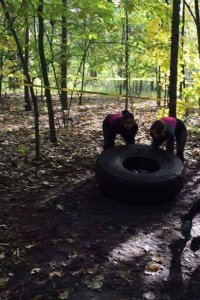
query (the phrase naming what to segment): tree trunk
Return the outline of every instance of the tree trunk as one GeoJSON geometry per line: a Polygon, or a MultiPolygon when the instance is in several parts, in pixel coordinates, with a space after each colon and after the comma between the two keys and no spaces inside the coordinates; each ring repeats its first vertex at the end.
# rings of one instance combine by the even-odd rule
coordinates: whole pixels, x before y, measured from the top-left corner
{"type": "Polygon", "coordinates": [[[170,66],[170,70],[169,91],[169,115],[173,117],[176,117],[176,112],[177,92],[177,84],[178,64],[178,59],[179,39],[179,33],[180,13],[180,0],[174,0],[173,3],[172,23],[171,44],[171,49],[170,66]]]}
{"type": "Polygon", "coordinates": [[[198,47],[199,59],[200,57],[200,16],[199,7],[199,3],[198,1],[200,0],[194,0],[195,6],[196,23],[197,33],[198,43],[198,47]]]}
{"type": "Polygon", "coordinates": [[[159,107],[161,104],[161,68],[159,65],[157,69],[156,67],[156,84],[157,100],[157,106],[159,107]]]}
{"type": "Polygon", "coordinates": [[[85,76],[85,70],[86,58],[85,56],[83,63],[82,73],[81,84],[81,92],[79,98],[79,105],[82,105],[82,98],[84,86],[85,76]]]}
{"type": "Polygon", "coordinates": [[[128,103],[129,87],[129,54],[128,37],[128,30],[129,24],[128,15],[127,4],[125,10],[126,8],[125,15],[126,15],[125,22],[126,22],[125,25],[125,75],[126,79],[125,84],[125,92],[126,90],[125,96],[126,94],[125,101],[125,109],[128,109],[128,103]]]}
{"type": "Polygon", "coordinates": [[[62,35],[61,48],[61,105],[63,110],[67,110],[68,108],[68,94],[66,88],[67,90],[67,41],[68,37],[67,36],[67,21],[66,16],[67,0],[62,0],[63,11],[62,20],[62,30],[61,37],[62,35]]]}
{"type": "Polygon", "coordinates": [[[40,158],[40,144],[39,125],[39,115],[37,99],[36,95],[35,95],[33,87],[30,76],[26,67],[26,66],[23,54],[22,47],[20,43],[20,41],[14,28],[13,27],[12,19],[9,13],[6,9],[6,5],[4,0],[0,0],[6,19],[10,25],[10,27],[9,28],[12,34],[14,39],[17,46],[18,53],[20,60],[22,64],[23,70],[26,77],[26,81],[28,82],[31,95],[34,107],[35,127],[35,144],[36,160],[39,160],[40,158]]]}
{"type": "Polygon", "coordinates": [[[164,107],[167,107],[168,105],[167,101],[168,103],[168,86],[167,88],[168,82],[168,77],[166,73],[165,75],[165,83],[164,98],[164,107]]]}
{"type": "MultiPolygon", "coordinates": [[[[125,76],[124,68],[120,67],[123,66],[124,64],[124,54],[123,54],[120,52],[119,62],[120,66],[119,70],[118,71],[118,76],[123,77],[125,76]]],[[[123,80],[119,81],[119,95],[122,95],[123,94],[124,84],[124,78],[123,80]]],[[[125,30],[124,23],[122,23],[122,27],[121,42],[122,46],[124,44],[125,36],[125,30]]]]}
{"type": "Polygon", "coordinates": [[[51,60],[50,64],[51,64],[55,80],[56,85],[58,92],[59,96],[61,97],[60,89],[60,85],[58,81],[57,74],[54,62],[53,49],[53,38],[54,34],[55,22],[52,20],[50,20],[51,27],[52,29],[51,36],[50,38],[48,34],[44,29],[44,32],[49,44],[51,55],[51,60]]]}
{"type": "MultiPolygon", "coordinates": [[[[79,98],[79,105],[82,105],[82,98],[84,86],[85,76],[85,72],[86,58],[87,56],[85,55],[83,60],[82,71],[81,86],[81,92],[79,98]]],[[[87,46],[87,42],[85,39],[84,44],[84,48],[85,50],[87,46]]],[[[84,32],[85,30],[85,25],[86,27],[85,21],[84,19],[84,32]]]]}
{"type": "MultiPolygon", "coordinates": [[[[123,87],[123,82],[121,81],[119,81],[119,95],[122,95],[123,87]]],[[[118,76],[123,77],[123,71],[121,67],[120,68],[118,72],[118,76]]],[[[121,66],[123,62],[123,59],[121,55],[120,57],[120,62],[121,66]]]]}
{"type": "MultiPolygon", "coordinates": [[[[26,66],[27,72],[29,69],[29,24],[28,15],[26,12],[25,17],[25,50],[24,61],[26,66]]],[[[24,80],[24,93],[25,109],[26,111],[30,111],[32,110],[30,98],[29,91],[29,87],[27,86],[27,82],[28,81],[24,80]]],[[[27,3],[28,2],[25,2],[27,10],[28,10],[27,3]]],[[[25,77],[26,77],[25,73],[23,72],[25,77]]]]}
{"type": "MultiPolygon", "coordinates": [[[[2,85],[3,75],[4,74],[0,73],[0,103],[2,99],[2,85]]],[[[0,56],[0,69],[3,69],[3,54],[1,51],[0,56]]]]}
{"type": "Polygon", "coordinates": [[[143,91],[143,80],[140,80],[139,87],[139,94],[141,97],[141,95],[143,91]]]}
{"type": "MultiPolygon", "coordinates": [[[[182,55],[184,59],[184,44],[185,28],[185,1],[183,1],[182,16],[182,22],[181,37],[181,41],[182,55]]],[[[181,66],[181,73],[183,78],[181,82],[180,83],[180,99],[182,99],[182,96],[183,88],[185,88],[185,64],[183,61],[183,64],[181,66]]]]}
{"type": "Polygon", "coordinates": [[[40,61],[43,79],[45,87],[45,93],[47,105],[49,119],[50,139],[51,142],[57,142],[55,127],[54,116],[53,106],[52,103],[50,87],[46,65],[46,62],[44,50],[44,30],[43,11],[43,0],[39,1],[38,10],[38,16],[39,26],[38,41],[39,51],[40,61]]]}

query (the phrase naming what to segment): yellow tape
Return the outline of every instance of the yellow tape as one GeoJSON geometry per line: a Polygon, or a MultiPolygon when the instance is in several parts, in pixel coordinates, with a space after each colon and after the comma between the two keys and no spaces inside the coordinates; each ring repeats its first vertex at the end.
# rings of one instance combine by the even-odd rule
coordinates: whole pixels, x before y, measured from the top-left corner
{"type": "MultiPolygon", "coordinates": [[[[121,97],[125,97],[125,95],[116,94],[100,92],[90,91],[84,90],[80,90],[69,88],[63,88],[59,90],[62,91],[68,92],[83,93],[90,94],[105,95],[111,97],[117,97],[115,98],[121,97]]],[[[35,87],[37,87],[45,89],[53,89],[57,90],[59,88],[55,87],[49,87],[38,85],[27,83],[23,83],[22,85],[22,82],[15,82],[15,84],[17,84],[30,87],[30,86],[35,87]]],[[[142,97],[144,99],[153,100],[157,100],[156,98],[144,97],[142,97]]],[[[140,99],[141,97],[140,97],[128,95],[128,97],[136,98],[140,99]]]]}
{"type": "MultiPolygon", "coordinates": [[[[80,93],[87,94],[92,94],[103,95],[111,97],[119,98],[120,97],[126,97],[126,95],[115,94],[109,93],[99,92],[83,90],[79,90],[70,88],[62,88],[61,91],[70,92],[80,93]]],[[[56,90],[58,89],[57,87],[43,86],[29,83],[15,82],[15,84],[17,84],[30,87],[30,86],[37,87],[45,89],[52,89],[56,90]]],[[[159,99],[152,97],[148,97],[142,96],[142,97],[130,95],[128,95],[128,98],[140,99],[156,101],[167,101],[163,99],[159,99]]],[[[194,108],[194,106],[191,106],[184,102],[177,102],[177,106],[179,106],[179,105],[189,109],[194,109],[194,108]]],[[[195,109],[199,109],[200,108],[195,108],[195,109]]],[[[9,82],[5,82],[3,83],[7,83],[9,82]]]]}

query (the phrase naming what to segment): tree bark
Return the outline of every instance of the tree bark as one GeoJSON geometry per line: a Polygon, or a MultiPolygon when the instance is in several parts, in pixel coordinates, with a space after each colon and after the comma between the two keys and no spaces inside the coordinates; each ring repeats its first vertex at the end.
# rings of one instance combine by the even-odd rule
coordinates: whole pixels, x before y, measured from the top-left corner
{"type": "Polygon", "coordinates": [[[180,0],[174,0],[173,3],[172,23],[171,44],[171,49],[170,66],[170,70],[169,91],[169,115],[173,117],[176,117],[176,112],[177,92],[177,85],[178,65],[178,60],[179,40],[179,33],[180,13],[180,0]]]}
{"type": "Polygon", "coordinates": [[[62,35],[61,48],[61,105],[63,110],[67,110],[68,108],[68,94],[66,88],[67,90],[67,41],[68,37],[67,32],[67,21],[66,16],[67,0],[62,0],[63,11],[62,20],[62,30],[61,37],[62,35]]]}
{"type": "MultiPolygon", "coordinates": [[[[182,8],[182,20],[181,37],[181,42],[182,54],[184,60],[184,44],[185,28],[185,1],[183,1],[182,8]]],[[[180,97],[182,100],[182,96],[183,88],[185,88],[186,84],[185,86],[185,64],[183,61],[183,64],[181,66],[181,73],[183,78],[180,84],[180,97]]]]}
{"type": "Polygon", "coordinates": [[[126,4],[125,13],[126,17],[125,18],[125,40],[126,38],[125,43],[125,72],[126,82],[125,80],[126,88],[125,107],[125,109],[128,109],[128,103],[129,87],[129,53],[128,38],[129,40],[128,32],[129,22],[128,17],[128,13],[127,6],[126,4]]]}
{"type": "MultiPolygon", "coordinates": [[[[0,77],[0,103],[2,99],[2,85],[3,75],[1,72],[0,77]]],[[[0,69],[3,69],[3,54],[1,51],[0,56],[0,69]]]]}
{"type": "MultiPolygon", "coordinates": [[[[28,14],[26,13],[24,21],[25,21],[25,51],[24,58],[27,71],[29,70],[29,27],[28,18],[28,14]]],[[[30,111],[32,110],[30,98],[29,91],[29,87],[27,86],[27,82],[28,81],[24,80],[24,93],[25,109],[26,111],[30,111]]],[[[28,4],[25,0],[26,9],[28,10],[28,4]]],[[[25,72],[24,75],[26,78],[25,72]]]]}
{"type": "Polygon", "coordinates": [[[156,84],[157,100],[157,106],[159,107],[161,104],[161,68],[159,65],[156,69],[156,84]]]}
{"type": "Polygon", "coordinates": [[[38,39],[39,52],[41,68],[42,72],[43,79],[45,87],[45,93],[47,105],[49,119],[50,139],[51,142],[57,142],[55,127],[54,117],[54,113],[53,108],[49,81],[48,74],[46,66],[46,62],[44,50],[44,30],[43,11],[43,0],[41,0],[39,3],[37,11],[38,13],[39,28],[38,39]]]}
{"type": "MultiPolygon", "coordinates": [[[[82,105],[82,99],[84,86],[85,78],[85,71],[86,59],[86,55],[84,58],[82,70],[81,86],[81,92],[79,98],[79,105],[82,105]]],[[[85,40],[85,47],[87,46],[87,42],[85,40]]]]}
{"type": "MultiPolygon", "coordinates": [[[[81,85],[81,92],[79,98],[79,105],[82,105],[82,99],[84,86],[85,78],[85,72],[86,58],[87,56],[85,55],[83,60],[82,69],[81,85]]],[[[87,41],[85,38],[84,45],[84,49],[86,49],[87,45],[87,41]]],[[[84,31],[85,33],[86,24],[84,19],[84,31]]]]}
{"type": "Polygon", "coordinates": [[[194,0],[195,6],[196,23],[197,33],[198,43],[198,47],[199,59],[200,57],[200,16],[199,7],[199,3],[198,1],[200,0],[194,0]]]}

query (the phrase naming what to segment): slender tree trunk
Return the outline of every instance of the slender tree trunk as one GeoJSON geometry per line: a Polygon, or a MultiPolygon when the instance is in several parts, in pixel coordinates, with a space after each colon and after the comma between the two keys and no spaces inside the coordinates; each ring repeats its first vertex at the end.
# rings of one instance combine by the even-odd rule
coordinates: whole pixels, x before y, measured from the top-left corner
{"type": "MultiPolygon", "coordinates": [[[[195,8],[196,22],[197,33],[198,43],[198,47],[199,59],[200,57],[200,15],[199,6],[199,2],[198,0],[194,0],[195,4],[195,8]]],[[[199,109],[200,107],[200,97],[199,99],[199,109]]]]}
{"type": "Polygon", "coordinates": [[[39,51],[40,61],[43,79],[45,87],[45,93],[47,104],[49,120],[50,136],[50,141],[53,142],[57,142],[55,127],[54,117],[54,113],[53,108],[51,96],[50,87],[46,65],[46,62],[44,50],[44,30],[43,11],[43,0],[39,1],[38,10],[38,14],[39,28],[38,39],[39,51]]]}
{"type": "MultiPolygon", "coordinates": [[[[123,84],[122,81],[119,81],[119,94],[122,95],[123,88],[123,84]]],[[[118,76],[123,77],[123,71],[121,67],[120,68],[118,72],[118,76]]],[[[121,55],[120,57],[120,65],[122,65],[123,61],[123,59],[121,55]]]]}
{"type": "Polygon", "coordinates": [[[27,69],[24,58],[23,53],[22,47],[21,46],[20,41],[17,34],[15,29],[13,28],[12,19],[9,13],[6,9],[6,5],[4,0],[0,0],[6,19],[10,25],[9,29],[10,29],[11,32],[15,41],[17,47],[18,53],[23,69],[26,79],[27,83],[28,83],[34,107],[35,127],[35,144],[36,160],[39,160],[40,158],[40,144],[39,125],[39,115],[37,99],[36,95],[35,95],[33,87],[30,76],[27,69]]]}
{"type": "MultiPolygon", "coordinates": [[[[86,57],[87,57],[85,54],[82,67],[82,71],[81,86],[81,92],[79,98],[79,105],[83,104],[82,103],[82,98],[84,86],[85,76],[85,71],[86,57]]],[[[87,46],[87,42],[85,39],[84,44],[84,48],[85,50],[87,46]]],[[[85,21],[84,23],[84,31],[85,29],[85,21]]]]}
{"type": "Polygon", "coordinates": [[[79,105],[82,105],[82,99],[84,86],[85,76],[85,68],[86,60],[84,59],[82,71],[81,86],[81,92],[79,98],[79,105]]]}
{"type": "Polygon", "coordinates": [[[165,80],[164,78],[165,82],[164,80],[165,84],[164,97],[164,107],[165,107],[169,106],[167,105],[168,99],[168,85],[167,87],[168,83],[168,77],[166,73],[165,76],[165,80]]]}
{"type": "Polygon", "coordinates": [[[139,91],[140,97],[143,91],[143,80],[140,80],[139,87],[139,91]]]}
{"type": "Polygon", "coordinates": [[[161,68],[159,65],[157,69],[156,67],[156,84],[157,100],[157,106],[159,107],[161,104],[161,68]]]}
{"type": "Polygon", "coordinates": [[[139,96],[138,85],[138,81],[135,81],[135,95],[138,96],[139,96]]]}
{"type": "MultiPolygon", "coordinates": [[[[0,103],[2,99],[2,87],[3,75],[4,74],[0,73],[0,103]]],[[[1,51],[0,56],[0,69],[3,69],[3,54],[1,51]]]]}
{"type": "Polygon", "coordinates": [[[129,41],[128,33],[129,25],[128,14],[127,5],[126,7],[125,16],[126,14],[125,23],[126,21],[125,28],[125,72],[126,82],[125,80],[126,87],[125,108],[126,109],[128,109],[128,103],[129,87],[129,52],[128,39],[129,41]]]}
{"type": "MultiPolygon", "coordinates": [[[[77,71],[76,78],[73,84],[72,93],[71,91],[70,99],[68,107],[67,120],[68,121],[70,113],[70,111],[72,103],[73,96],[73,92],[76,87],[78,78],[78,74],[80,73],[82,67],[83,61],[84,61],[87,54],[89,50],[89,48],[91,44],[91,40],[89,40],[89,41],[86,48],[81,61],[79,67],[77,71]]],[[[68,126],[68,123],[67,124],[68,126]]]]}
{"type": "MultiPolygon", "coordinates": [[[[182,55],[184,58],[184,44],[185,28],[185,1],[183,1],[182,8],[182,22],[181,37],[181,41],[182,55]]],[[[180,97],[182,100],[182,96],[183,88],[185,88],[185,64],[183,61],[183,64],[181,66],[181,71],[183,79],[182,80],[180,84],[180,97]]]]}
{"type": "Polygon", "coordinates": [[[60,84],[59,84],[56,70],[54,62],[53,51],[53,40],[55,24],[55,21],[50,20],[50,22],[52,29],[51,36],[50,38],[48,34],[45,29],[44,31],[45,35],[48,41],[51,53],[51,60],[50,64],[51,64],[55,80],[56,86],[58,91],[59,97],[61,97],[60,88],[60,84]]]}
{"type": "Polygon", "coordinates": [[[180,0],[174,0],[173,3],[172,24],[171,45],[171,51],[170,66],[170,70],[169,91],[169,115],[173,117],[176,117],[176,112],[177,92],[177,84],[178,64],[178,59],[179,39],[179,33],[180,13],[180,0]]]}
{"type": "MultiPolygon", "coordinates": [[[[26,12],[25,17],[25,52],[24,59],[27,71],[29,70],[29,24],[28,15],[26,12]]],[[[30,111],[32,110],[30,98],[29,91],[29,87],[26,85],[28,81],[24,80],[24,93],[25,109],[26,111],[30,111]]],[[[28,10],[28,4],[29,3],[25,2],[27,10],[28,10]]],[[[23,72],[25,77],[26,77],[24,72],[23,72]]]]}
{"type": "Polygon", "coordinates": [[[200,57],[200,17],[199,4],[199,0],[194,0],[195,6],[196,23],[197,33],[198,43],[198,47],[199,59],[200,57]]]}
{"type": "MultiPolygon", "coordinates": [[[[123,77],[125,76],[124,72],[124,68],[121,67],[122,66],[124,65],[124,53],[123,55],[120,51],[119,63],[120,63],[120,68],[119,68],[118,72],[118,76],[123,77]]],[[[121,44],[123,45],[125,41],[125,28],[124,23],[122,23],[122,27],[121,40],[121,44]]],[[[124,87],[124,79],[119,82],[119,94],[122,95],[124,87]]]]}
{"type": "Polygon", "coordinates": [[[62,35],[61,48],[61,105],[63,110],[67,110],[68,108],[68,93],[66,89],[67,89],[67,42],[68,38],[67,31],[67,21],[66,14],[67,4],[67,0],[62,0],[63,11],[62,20],[62,30],[61,37],[62,35]]]}

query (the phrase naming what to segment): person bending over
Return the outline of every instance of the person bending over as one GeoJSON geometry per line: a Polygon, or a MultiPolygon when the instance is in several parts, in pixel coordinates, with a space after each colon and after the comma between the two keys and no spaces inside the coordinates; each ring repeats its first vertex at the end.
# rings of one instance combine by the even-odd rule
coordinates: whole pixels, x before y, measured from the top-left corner
{"type": "Polygon", "coordinates": [[[176,118],[170,117],[163,117],[159,120],[154,121],[150,129],[150,134],[153,140],[152,142],[152,146],[156,148],[159,148],[166,140],[166,150],[169,151],[174,152],[174,139],[176,139],[176,149],[177,155],[184,163],[184,150],[187,138],[187,130],[185,125],[182,120],[176,118]]]}
{"type": "Polygon", "coordinates": [[[123,113],[115,114],[111,114],[107,115],[103,122],[103,127],[104,145],[104,149],[106,149],[115,145],[115,139],[117,134],[120,134],[124,140],[126,144],[135,144],[135,134],[136,136],[138,130],[138,126],[136,122],[135,123],[134,115],[130,112],[127,110],[125,110],[121,112],[123,113]]]}

